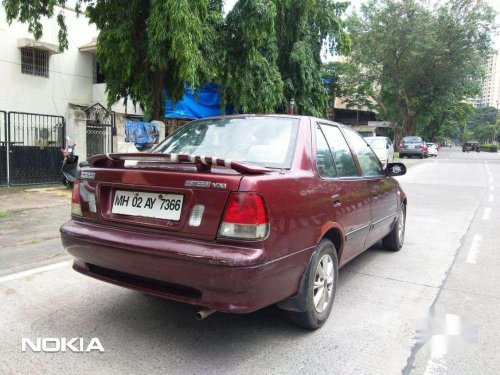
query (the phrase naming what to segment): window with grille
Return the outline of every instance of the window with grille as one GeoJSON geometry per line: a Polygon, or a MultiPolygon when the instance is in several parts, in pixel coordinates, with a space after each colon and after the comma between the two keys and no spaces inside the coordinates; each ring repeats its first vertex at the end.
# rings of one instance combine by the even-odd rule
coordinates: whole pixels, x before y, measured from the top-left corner
{"type": "Polygon", "coordinates": [[[45,77],[49,77],[49,53],[45,51],[34,48],[21,48],[21,66],[23,74],[28,74],[40,76],[45,77]]]}

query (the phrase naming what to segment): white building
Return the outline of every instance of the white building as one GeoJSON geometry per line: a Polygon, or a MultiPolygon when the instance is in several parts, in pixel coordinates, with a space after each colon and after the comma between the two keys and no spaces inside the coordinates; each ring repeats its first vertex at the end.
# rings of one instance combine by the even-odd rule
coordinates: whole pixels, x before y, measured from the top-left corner
{"type": "Polygon", "coordinates": [[[485,69],[485,76],[482,82],[481,95],[480,97],[473,100],[474,107],[486,107],[488,106],[498,108],[500,104],[500,54],[497,52],[492,52],[487,58],[485,69]]]}
{"type": "MultiPolygon", "coordinates": [[[[46,149],[52,145],[55,150],[60,148],[59,141],[64,134],[82,140],[76,149],[84,158],[91,153],[92,149],[105,152],[116,151],[123,145],[123,122],[126,117],[138,117],[143,114],[131,105],[127,107],[120,103],[114,103],[109,114],[104,110],[107,116],[103,123],[109,122],[112,127],[104,129],[110,133],[97,134],[95,128],[82,136],[82,128],[78,134],[75,118],[85,121],[86,113],[81,111],[96,104],[106,106],[107,102],[103,77],[99,74],[95,58],[97,30],[94,25],[89,25],[88,19],[82,15],[78,16],[72,9],[64,9],[68,31],[69,48],[61,52],[58,47],[58,26],[55,18],[42,18],[43,35],[39,41],[35,41],[33,35],[28,32],[28,25],[15,22],[8,25],[4,8],[0,7],[0,147],[11,147],[10,151],[24,152],[28,149],[16,150],[15,146],[36,147],[46,149]],[[10,128],[10,142],[7,141],[6,122],[10,128]]],[[[0,149],[0,186],[7,172],[3,158],[4,149],[0,149]]],[[[38,182],[35,180],[25,179],[25,182],[38,182]]],[[[10,169],[10,175],[18,173],[10,169]]]]}

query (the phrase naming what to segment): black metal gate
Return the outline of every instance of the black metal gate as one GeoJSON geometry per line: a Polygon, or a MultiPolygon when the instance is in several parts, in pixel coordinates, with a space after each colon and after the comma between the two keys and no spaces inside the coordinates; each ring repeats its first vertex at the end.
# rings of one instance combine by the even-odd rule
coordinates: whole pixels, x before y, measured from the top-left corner
{"type": "Polygon", "coordinates": [[[65,128],[65,117],[49,115],[18,112],[9,112],[7,118],[8,122],[6,139],[8,158],[8,164],[7,182],[11,185],[38,183],[52,183],[61,181],[60,167],[62,158],[61,150],[64,146],[65,128]]]}
{"type": "Polygon", "coordinates": [[[7,160],[8,154],[7,145],[8,147],[7,138],[7,113],[4,111],[0,111],[0,185],[6,185],[8,181],[7,177],[8,175],[8,171],[7,160]]]}
{"type": "Polygon", "coordinates": [[[97,154],[103,154],[113,152],[113,136],[115,133],[115,113],[107,110],[100,104],[98,103],[84,110],[87,117],[86,130],[87,152],[87,157],[97,154]]]}

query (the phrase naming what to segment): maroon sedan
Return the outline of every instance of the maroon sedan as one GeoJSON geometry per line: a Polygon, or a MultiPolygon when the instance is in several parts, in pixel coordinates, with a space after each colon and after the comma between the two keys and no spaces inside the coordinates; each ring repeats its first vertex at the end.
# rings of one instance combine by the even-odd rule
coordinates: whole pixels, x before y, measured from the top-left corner
{"type": "Polygon", "coordinates": [[[310,329],[320,328],[330,313],[335,294],[339,268],[381,239],[386,249],[398,251],[404,243],[406,196],[393,176],[405,174],[406,169],[402,163],[391,163],[384,169],[374,152],[356,132],[340,124],[310,117],[242,115],[193,121],[182,127],[149,153],[99,155],[90,158],[88,167],[83,168],[74,184],[71,220],[61,227],[61,237],[65,248],[74,258],[74,269],[95,278],[155,295],[204,307],[199,313],[201,318],[214,311],[246,313],[277,303],[295,323],[310,329]]]}

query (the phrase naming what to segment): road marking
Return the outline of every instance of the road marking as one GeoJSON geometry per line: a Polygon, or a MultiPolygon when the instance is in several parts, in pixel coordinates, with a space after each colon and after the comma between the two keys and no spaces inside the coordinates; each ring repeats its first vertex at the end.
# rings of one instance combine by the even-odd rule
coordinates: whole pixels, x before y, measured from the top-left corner
{"type": "Polygon", "coordinates": [[[488,200],[489,202],[493,202],[494,200],[494,195],[493,194],[489,194],[488,200]]]}
{"type": "Polygon", "coordinates": [[[494,191],[496,189],[492,186],[490,186],[490,191],[494,191]]]}
{"type": "Polygon", "coordinates": [[[478,234],[476,234],[473,238],[466,260],[467,263],[475,264],[476,263],[478,254],[479,254],[480,246],[482,240],[482,236],[478,234]]]}
{"type": "Polygon", "coordinates": [[[489,183],[492,184],[493,184],[493,179],[490,175],[489,179],[489,183]]]}
{"type": "Polygon", "coordinates": [[[483,213],[482,220],[489,220],[490,218],[491,213],[492,209],[490,208],[485,208],[484,212],[483,213]]]}
{"type": "Polygon", "coordinates": [[[0,283],[1,283],[21,278],[33,275],[39,273],[53,270],[65,267],[71,265],[73,261],[64,261],[44,266],[35,268],[10,274],[0,277],[0,283]]]}

